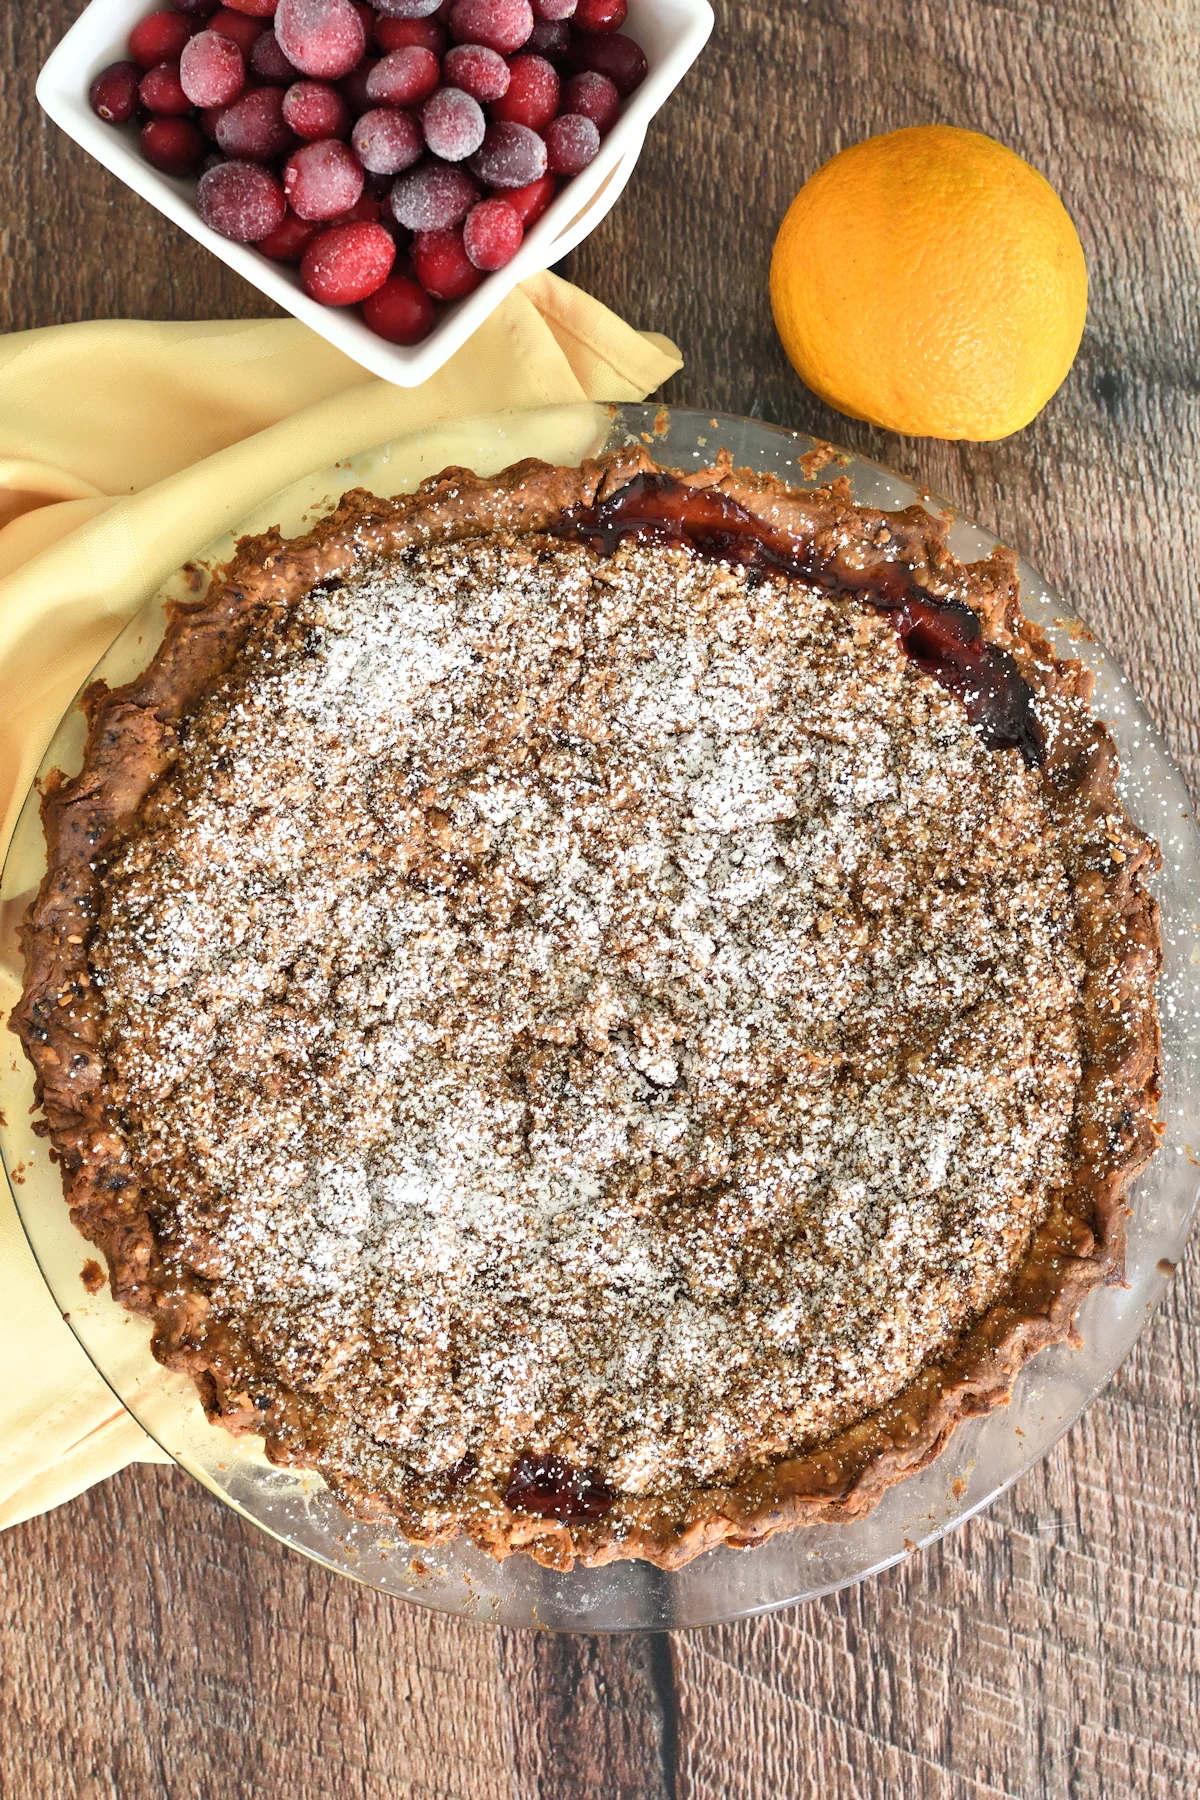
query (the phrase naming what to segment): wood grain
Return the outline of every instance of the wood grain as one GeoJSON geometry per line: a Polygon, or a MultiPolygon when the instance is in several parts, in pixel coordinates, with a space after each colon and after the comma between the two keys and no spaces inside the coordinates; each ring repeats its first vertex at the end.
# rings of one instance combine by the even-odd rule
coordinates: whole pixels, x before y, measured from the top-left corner
{"type": "MultiPolygon", "coordinates": [[[[1200,1596],[1197,1275],[1193,1256],[1120,1376],[1050,1457],[980,1520],[903,1567],[850,1592],[766,1619],[668,1639],[559,1639],[462,1627],[335,1580],[245,1528],[179,1474],[136,1468],[0,1544],[0,1795],[17,1800],[361,1796],[365,1800],[806,1800],[1171,1797],[1200,1784],[1200,1596]]],[[[717,0],[718,34],[699,66],[656,123],[628,194],[567,271],[634,323],[671,331],[688,357],[668,396],[679,403],[755,414],[836,438],[919,477],[1028,554],[1094,624],[1134,677],[1194,786],[1200,781],[1200,329],[1199,0],[717,0]],[[801,179],[840,146],[872,132],[935,119],[989,130],[1032,158],[1056,183],[1079,225],[1092,270],[1092,310],[1079,362],[1061,394],[1027,432],[996,446],[901,441],[827,412],[793,377],[772,330],[765,280],[774,228],[801,179]]],[[[270,311],[260,296],[150,211],[40,119],[31,95],[35,68],[79,7],[0,3],[0,328],[21,329],[75,318],[248,316],[270,311]]]]}

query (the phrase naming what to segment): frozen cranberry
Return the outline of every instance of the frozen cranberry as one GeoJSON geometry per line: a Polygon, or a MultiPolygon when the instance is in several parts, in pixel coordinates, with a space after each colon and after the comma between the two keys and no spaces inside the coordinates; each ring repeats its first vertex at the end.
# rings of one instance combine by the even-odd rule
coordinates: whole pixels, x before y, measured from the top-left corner
{"type": "Polygon", "coordinates": [[[197,117],[197,121],[202,132],[215,143],[217,135],[217,127],[224,109],[223,107],[200,108],[197,117]]]}
{"type": "Polygon", "coordinates": [[[542,216],[555,196],[557,185],[554,176],[548,174],[523,187],[502,190],[501,196],[515,211],[526,231],[542,216]]]}
{"type": "Polygon", "coordinates": [[[572,18],[576,11],[578,0],[531,0],[532,9],[537,21],[546,22],[561,22],[572,18]]]}
{"type": "Polygon", "coordinates": [[[92,82],[89,92],[89,100],[93,111],[106,122],[119,125],[128,122],[138,110],[140,72],[135,64],[129,61],[121,61],[110,65],[100,72],[92,82]]]}
{"type": "Polygon", "coordinates": [[[347,75],[363,57],[366,47],[366,34],[360,17],[350,0],[280,0],[275,16],[275,31],[285,54],[302,73],[314,78],[333,80],[347,75]]]}
{"type": "Polygon", "coordinates": [[[443,0],[376,0],[376,10],[391,17],[404,20],[426,19],[439,12],[443,0]]]}
{"type": "Polygon", "coordinates": [[[648,68],[646,58],[639,45],[626,35],[615,34],[573,37],[568,51],[568,62],[577,71],[589,70],[604,74],[612,80],[622,98],[626,98],[644,81],[648,68]]]}
{"type": "Polygon", "coordinates": [[[231,39],[237,44],[244,57],[249,57],[256,39],[266,30],[264,22],[222,6],[212,15],[207,28],[231,39]]]}
{"type": "Polygon", "coordinates": [[[534,20],[529,0],[454,0],[449,16],[450,32],[455,41],[483,44],[505,54],[512,54],[526,43],[532,31],[534,20]]]}
{"type": "Polygon", "coordinates": [[[156,11],[139,21],[131,31],[127,42],[130,58],[144,70],[164,62],[175,62],[192,35],[193,27],[185,17],[176,11],[156,11]]]}
{"type": "Polygon", "coordinates": [[[397,224],[409,230],[424,232],[440,230],[460,222],[480,196],[478,186],[463,169],[440,163],[426,163],[399,178],[392,189],[388,206],[397,224]]]}
{"type": "Polygon", "coordinates": [[[446,48],[446,32],[436,21],[424,19],[394,19],[380,16],[376,18],[374,28],[374,43],[384,55],[409,46],[427,49],[439,57],[444,55],[446,48]]]}
{"type": "Polygon", "coordinates": [[[557,113],[560,94],[560,80],[553,66],[541,56],[522,54],[512,58],[509,64],[510,84],[506,94],[492,106],[490,115],[493,120],[520,123],[537,132],[542,132],[557,113]]]}
{"type": "Polygon", "coordinates": [[[334,218],[355,204],[363,190],[363,170],[350,150],[339,140],[329,139],[302,146],[288,158],[283,171],[284,192],[293,209],[302,219],[322,221],[334,218]]]}
{"type": "Polygon", "coordinates": [[[206,18],[218,10],[220,5],[220,0],[172,0],[173,9],[195,19],[206,18]]]}
{"type": "Polygon", "coordinates": [[[570,41],[570,30],[566,22],[538,20],[535,25],[527,46],[530,51],[554,60],[561,59],[567,52],[570,41]]]}
{"type": "Polygon", "coordinates": [[[425,141],[432,153],[447,162],[460,162],[477,152],[484,141],[487,125],[483,110],[475,99],[460,89],[445,88],[438,91],[426,104],[422,111],[421,120],[425,141]]]}
{"type": "Polygon", "coordinates": [[[569,177],[579,173],[595,159],[600,147],[600,131],[592,120],[580,114],[564,113],[554,120],[546,130],[545,137],[548,170],[553,174],[569,177]]]}
{"type": "Polygon", "coordinates": [[[451,49],[444,58],[443,75],[447,83],[462,90],[484,104],[498,100],[507,92],[511,78],[508,63],[500,53],[484,45],[460,44],[451,49]]]}
{"type": "Polygon", "coordinates": [[[179,64],[180,82],[184,93],[193,105],[204,108],[227,105],[240,94],[245,84],[245,66],[242,52],[231,39],[209,29],[193,36],[184,48],[179,64]]]}
{"type": "Polygon", "coordinates": [[[288,126],[300,137],[311,141],[342,137],[348,132],[351,122],[351,110],[341,92],[330,84],[313,81],[297,81],[287,89],[282,99],[282,115],[288,126]]]}
{"type": "MultiPolygon", "coordinates": [[[[393,175],[366,170],[364,174],[364,193],[368,194],[382,203],[389,196],[393,181],[393,175]]],[[[391,215],[389,211],[384,221],[391,227],[391,215]]]]}
{"type": "Polygon", "coordinates": [[[187,113],[192,106],[180,83],[178,64],[162,63],[147,71],[143,76],[139,85],[139,93],[142,104],[152,113],[171,116],[187,113]]]}
{"type": "Polygon", "coordinates": [[[277,261],[295,264],[299,262],[307,245],[321,228],[320,223],[301,220],[289,207],[279,226],[258,241],[256,246],[260,252],[277,261]]]}
{"type": "Polygon", "coordinates": [[[190,119],[175,117],[155,117],[144,126],[140,135],[142,155],[157,169],[172,176],[191,173],[205,152],[205,138],[190,119]]]}
{"type": "Polygon", "coordinates": [[[475,267],[486,272],[496,271],[509,263],[520,247],[524,234],[524,226],[516,210],[503,198],[491,198],[481,202],[470,211],[463,225],[463,243],[467,256],[475,267]]]}
{"type": "Polygon", "coordinates": [[[273,31],[264,31],[256,41],[250,53],[249,64],[250,70],[257,79],[266,83],[286,86],[296,79],[298,72],[285,55],[273,31]]]}
{"type": "Polygon", "coordinates": [[[504,188],[526,186],[547,172],[547,151],[543,139],[527,127],[518,123],[500,122],[488,126],[482,147],[471,161],[472,171],[489,186],[504,188]]]}
{"type": "Polygon", "coordinates": [[[575,29],[587,33],[605,33],[618,31],[625,22],[628,9],[626,0],[578,0],[572,23],[575,29]]]}
{"type": "Polygon", "coordinates": [[[260,162],[271,162],[286,152],[295,140],[282,114],[283,94],[278,87],[263,87],[249,91],[223,110],[216,127],[216,140],[221,149],[232,158],[260,162]]]}
{"type": "Polygon", "coordinates": [[[240,242],[256,242],[279,227],[287,214],[283,189],[273,175],[259,164],[241,161],[224,161],[201,176],[196,192],[197,210],[204,223],[222,235],[240,242]]]}
{"type": "Polygon", "coordinates": [[[363,192],[352,207],[328,221],[322,222],[325,228],[358,222],[381,223],[382,215],[379,201],[363,192]]]}
{"type": "Polygon", "coordinates": [[[564,86],[562,94],[562,109],[564,113],[579,114],[592,120],[602,135],[608,131],[620,113],[621,99],[614,83],[606,76],[594,71],[585,71],[571,77],[564,86]]]}
{"type": "Polygon", "coordinates": [[[467,256],[460,226],[445,229],[418,233],[414,239],[412,249],[413,264],[420,284],[434,299],[450,301],[464,297],[475,289],[483,279],[482,273],[467,256]]]}
{"type": "Polygon", "coordinates": [[[338,87],[349,107],[352,117],[357,117],[363,112],[371,109],[372,103],[367,92],[367,82],[379,59],[367,56],[356,65],[355,69],[338,83],[338,87]]]}
{"type": "Polygon", "coordinates": [[[362,115],[354,125],[350,140],[352,149],[365,170],[374,174],[393,175],[407,169],[420,160],[424,147],[421,129],[410,113],[385,107],[372,110],[362,115]]]}
{"type": "Polygon", "coordinates": [[[438,58],[430,50],[415,46],[407,46],[386,55],[377,62],[367,79],[366,90],[369,99],[376,105],[406,106],[417,105],[434,93],[441,78],[441,66],[438,58]]]}
{"type": "Polygon", "coordinates": [[[329,305],[342,306],[360,302],[378,289],[390,274],[396,255],[396,245],[381,224],[354,223],[335,226],[320,233],[305,249],[300,266],[301,282],[310,296],[329,305]]]}
{"type": "Polygon", "coordinates": [[[278,0],[225,0],[225,4],[231,9],[252,17],[263,19],[273,17],[277,8],[278,0]]]}
{"type": "Polygon", "coordinates": [[[207,173],[210,169],[223,165],[227,160],[220,151],[211,147],[203,156],[196,170],[197,176],[207,173]]]}
{"type": "Polygon", "coordinates": [[[399,345],[413,345],[424,339],[435,325],[435,312],[431,300],[415,280],[400,274],[394,274],[363,302],[363,317],[370,329],[391,343],[399,345]]]}

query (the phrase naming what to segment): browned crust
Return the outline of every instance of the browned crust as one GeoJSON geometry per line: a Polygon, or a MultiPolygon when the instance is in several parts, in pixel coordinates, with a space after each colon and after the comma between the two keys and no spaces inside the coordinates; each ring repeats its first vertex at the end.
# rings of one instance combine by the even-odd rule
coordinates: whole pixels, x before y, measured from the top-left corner
{"type": "MultiPolygon", "coordinates": [[[[100,1010],[87,959],[106,858],[175,754],[179,727],[207,687],[228,670],[255,619],[367,557],[497,530],[535,531],[611,492],[653,461],[632,449],[573,470],[526,461],[487,481],[451,468],[395,502],[353,491],[307,536],[284,543],[277,530],[242,542],[201,603],[175,610],[162,645],[142,675],[118,691],[97,683],[82,698],[90,725],[82,768],[74,779],[51,778],[41,804],[49,854],[46,875],[22,929],[27,983],[11,1019],[36,1070],[36,1088],[74,1222],[106,1255],[115,1298],[155,1321],[154,1353],[164,1365],[192,1374],[209,1415],[234,1431],[263,1431],[267,1424],[250,1399],[254,1368],[227,1331],[204,1320],[204,1297],[167,1269],[116,1118],[106,1108],[99,1044],[100,1010]]],[[[885,1490],[939,1456],[958,1422],[1006,1402],[1020,1366],[1041,1348],[1074,1336],[1075,1312],[1093,1286],[1123,1279],[1127,1189],[1156,1149],[1161,1047],[1153,986],[1162,960],[1157,907],[1143,881],[1158,865],[1158,849],[1127,817],[1118,798],[1116,749],[1104,726],[1076,708],[1077,724],[1053,736],[1043,777],[1074,891],[1086,967],[1081,1013],[1084,1070],[1075,1123],[1075,1175],[1035,1234],[1009,1293],[889,1405],[810,1453],[766,1467],[730,1489],[698,1489],[684,1516],[669,1516],[651,1501],[623,1505],[621,1519],[569,1524],[510,1512],[496,1493],[465,1494],[461,1531],[499,1558],[521,1548],[555,1568],[638,1556],[672,1569],[718,1544],[747,1545],[808,1521],[846,1521],[871,1511],[885,1490]]],[[[979,612],[986,636],[1010,650],[1036,691],[1090,699],[1091,677],[1081,664],[1056,658],[1043,633],[1020,614],[1014,560],[1004,551],[966,570],[946,550],[943,527],[918,507],[892,515],[854,506],[844,480],[813,492],[795,491],[719,459],[713,469],[686,475],[692,484],[715,483],[750,509],[855,561],[903,560],[928,589],[966,599],[979,612]]],[[[272,1460],[296,1466],[321,1466],[321,1421],[311,1402],[297,1395],[273,1412],[265,1443],[272,1460]]],[[[398,1517],[395,1504],[332,1475],[342,1504],[361,1517],[398,1517]]]]}

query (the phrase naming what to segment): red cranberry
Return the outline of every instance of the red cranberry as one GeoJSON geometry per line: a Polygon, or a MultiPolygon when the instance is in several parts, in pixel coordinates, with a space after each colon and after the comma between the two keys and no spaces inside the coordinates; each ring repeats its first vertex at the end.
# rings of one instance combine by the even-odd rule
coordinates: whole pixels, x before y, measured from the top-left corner
{"type": "Polygon", "coordinates": [[[311,141],[342,137],[348,132],[351,122],[351,110],[341,92],[330,84],[313,81],[297,81],[287,89],[282,99],[282,115],[288,126],[301,138],[311,141]]]}
{"type": "Polygon", "coordinates": [[[143,71],[161,63],[177,61],[192,35],[193,25],[177,11],[156,11],[139,21],[131,30],[128,41],[129,56],[143,71]]]}
{"type": "Polygon", "coordinates": [[[630,38],[621,34],[572,37],[567,60],[576,71],[589,70],[604,74],[612,80],[622,98],[627,98],[644,80],[648,70],[646,58],[640,47],[630,38]]]}
{"type": "Polygon", "coordinates": [[[388,205],[397,224],[409,230],[423,232],[436,231],[459,223],[480,197],[477,185],[465,171],[458,167],[433,162],[424,164],[401,177],[392,189],[388,205]]]}
{"type": "Polygon", "coordinates": [[[339,90],[345,99],[353,117],[357,117],[363,112],[371,109],[372,102],[367,92],[367,82],[379,59],[367,56],[356,65],[355,69],[338,83],[339,90]]]}
{"type": "Polygon", "coordinates": [[[140,135],[140,144],[143,155],[152,166],[169,175],[185,175],[193,170],[205,152],[205,138],[190,119],[175,117],[155,117],[144,126],[140,135]]]}
{"type": "Polygon", "coordinates": [[[384,55],[409,46],[427,49],[440,58],[446,51],[446,32],[436,21],[424,19],[399,19],[377,17],[374,28],[374,43],[384,55]]]}
{"type": "Polygon", "coordinates": [[[450,301],[464,297],[475,289],[483,279],[482,274],[469,259],[464,248],[462,229],[458,226],[445,229],[418,233],[413,240],[412,257],[418,280],[427,293],[437,300],[450,301]]]}
{"type": "Polygon", "coordinates": [[[262,19],[273,17],[277,8],[278,0],[225,0],[225,4],[231,9],[252,17],[262,19]]]}
{"type": "Polygon", "coordinates": [[[184,48],[179,67],[180,81],[184,93],[193,105],[203,108],[227,105],[240,94],[245,84],[245,66],[242,52],[233,40],[217,32],[205,30],[192,37],[184,48]]]}
{"type": "Polygon", "coordinates": [[[283,171],[284,192],[293,210],[303,219],[321,221],[331,220],[354,205],[363,191],[363,170],[350,150],[340,140],[330,139],[302,146],[288,158],[283,171]]]}
{"type": "Polygon", "coordinates": [[[536,20],[542,22],[561,22],[570,19],[575,13],[578,0],[531,0],[532,8],[536,20]]]}
{"type": "Polygon", "coordinates": [[[605,33],[618,31],[625,22],[628,9],[626,0],[577,0],[577,6],[573,16],[573,25],[576,30],[587,33],[605,33]]]}
{"type": "Polygon", "coordinates": [[[259,164],[240,161],[226,161],[202,174],[196,190],[197,210],[204,223],[222,235],[240,242],[255,242],[278,228],[285,218],[286,206],[283,189],[273,175],[259,164]]]}
{"type": "Polygon", "coordinates": [[[299,262],[307,245],[322,227],[318,223],[301,220],[289,207],[281,224],[274,230],[258,241],[256,246],[260,252],[277,261],[295,264],[299,262]]]}
{"type": "Polygon", "coordinates": [[[151,112],[162,115],[173,116],[187,113],[191,108],[191,104],[180,83],[178,65],[162,63],[147,71],[139,84],[139,93],[142,104],[151,112]]]}
{"type": "Polygon", "coordinates": [[[224,107],[212,107],[201,109],[197,116],[200,129],[209,139],[215,143],[217,134],[217,129],[224,107]]]}
{"type": "Polygon", "coordinates": [[[99,73],[93,81],[89,91],[89,100],[93,111],[106,122],[118,125],[126,123],[136,114],[140,101],[139,88],[140,72],[135,64],[128,60],[111,64],[99,73]]]}
{"type": "Polygon", "coordinates": [[[600,131],[592,120],[579,114],[562,114],[551,123],[545,134],[548,171],[567,178],[578,174],[594,160],[600,148],[600,131]]]}
{"type": "Polygon", "coordinates": [[[364,222],[375,224],[381,223],[381,208],[379,202],[373,197],[363,193],[351,208],[322,223],[327,227],[338,226],[345,224],[364,222]]]}
{"type": "Polygon", "coordinates": [[[220,0],[172,0],[173,9],[195,19],[206,18],[218,10],[220,5],[220,0]]]}
{"type": "Polygon", "coordinates": [[[585,71],[571,77],[564,86],[562,94],[562,110],[566,113],[580,114],[593,121],[602,135],[608,131],[620,113],[621,99],[615,85],[608,77],[593,71],[585,71]]]}
{"type": "Polygon", "coordinates": [[[482,147],[471,160],[472,171],[489,186],[502,188],[526,186],[547,172],[547,150],[543,139],[527,127],[517,123],[501,122],[488,126],[482,147]]]}
{"type": "Polygon", "coordinates": [[[416,46],[407,46],[384,56],[374,67],[367,79],[366,91],[369,98],[375,105],[416,106],[429,97],[437,89],[441,76],[441,66],[438,58],[429,50],[416,46]]]}
{"type": "Polygon", "coordinates": [[[481,202],[470,211],[463,225],[463,244],[467,255],[475,267],[486,272],[493,272],[507,265],[520,247],[524,234],[524,226],[516,210],[503,198],[491,198],[481,202]]]}
{"type": "Polygon", "coordinates": [[[505,1503],[510,1509],[563,1520],[595,1519],[604,1516],[612,1506],[615,1496],[592,1472],[578,1469],[556,1456],[524,1456],[514,1465],[504,1496],[505,1503]]]}
{"type": "Polygon", "coordinates": [[[300,266],[301,283],[310,296],[328,305],[343,306],[363,301],[384,283],[391,271],[396,255],[396,245],[380,224],[353,223],[335,226],[320,233],[305,249],[300,266]]]}
{"type": "Polygon", "coordinates": [[[507,91],[511,80],[508,62],[500,53],[484,45],[460,44],[448,51],[444,60],[443,73],[447,83],[462,90],[483,104],[499,100],[507,91]]]}
{"type": "Polygon", "coordinates": [[[336,80],[348,74],[363,57],[366,47],[366,35],[361,18],[350,0],[280,0],[275,16],[275,31],[285,54],[302,73],[316,79],[336,80]]]}
{"type": "Polygon", "coordinates": [[[266,30],[265,23],[223,6],[213,13],[208,23],[208,29],[230,38],[237,44],[244,57],[249,57],[256,39],[266,30]]]}
{"type": "Polygon", "coordinates": [[[354,125],[350,140],[352,149],[365,170],[374,174],[395,175],[409,168],[420,160],[424,147],[421,129],[410,113],[385,107],[372,110],[362,115],[354,125]]]}
{"type": "Polygon", "coordinates": [[[533,29],[534,19],[529,0],[454,0],[449,16],[451,36],[457,41],[483,44],[505,54],[512,54],[526,43],[533,29]]]}
{"type": "Polygon", "coordinates": [[[399,345],[413,345],[423,340],[433,328],[435,321],[434,307],[428,296],[415,280],[403,275],[392,275],[371,295],[363,302],[363,318],[370,329],[391,343],[399,345]]]}
{"type": "Polygon", "coordinates": [[[221,149],[231,158],[265,163],[273,161],[288,150],[295,139],[282,115],[283,92],[277,87],[262,87],[246,93],[222,111],[216,127],[216,140],[221,149]]]}
{"type": "Polygon", "coordinates": [[[526,231],[544,214],[554,197],[557,190],[555,176],[548,174],[523,187],[502,190],[500,195],[516,212],[526,231]]]}
{"type": "Polygon", "coordinates": [[[273,31],[264,31],[254,44],[249,59],[250,70],[258,80],[268,83],[287,86],[297,78],[298,72],[285,55],[273,31]]]}
{"type": "Polygon", "coordinates": [[[510,84],[504,96],[491,107],[490,116],[495,121],[504,121],[522,124],[537,132],[542,132],[555,116],[558,109],[560,94],[560,79],[550,62],[536,55],[522,54],[512,58],[509,64],[510,84]]]}
{"type": "Polygon", "coordinates": [[[475,99],[459,89],[445,88],[438,91],[426,104],[422,111],[421,122],[426,144],[434,155],[448,162],[461,162],[478,151],[484,140],[487,127],[483,110],[475,99]]]}
{"type": "Polygon", "coordinates": [[[564,57],[570,44],[570,30],[566,22],[538,20],[526,46],[531,51],[552,60],[558,60],[564,57]]]}

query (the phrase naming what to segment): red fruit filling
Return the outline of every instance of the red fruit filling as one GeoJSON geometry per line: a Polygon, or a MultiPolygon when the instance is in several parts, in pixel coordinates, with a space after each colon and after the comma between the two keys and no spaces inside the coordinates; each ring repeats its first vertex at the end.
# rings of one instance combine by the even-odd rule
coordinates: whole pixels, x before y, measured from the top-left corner
{"type": "Polygon", "coordinates": [[[300,264],[301,283],[310,296],[326,304],[337,306],[351,305],[364,300],[381,286],[390,273],[396,254],[395,242],[381,225],[372,223],[339,224],[320,233],[305,249],[300,264]]]}
{"type": "Polygon", "coordinates": [[[416,344],[425,338],[433,328],[436,316],[431,299],[416,281],[404,275],[392,275],[371,295],[363,302],[363,318],[370,329],[390,343],[406,346],[416,344]]]}
{"type": "Polygon", "coordinates": [[[604,1516],[614,1503],[615,1495],[590,1472],[577,1469],[562,1459],[554,1456],[525,1456],[518,1460],[511,1473],[504,1495],[505,1505],[514,1510],[566,1521],[597,1519],[604,1516]]]}

